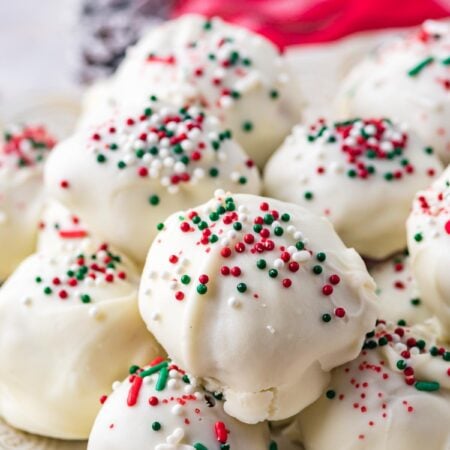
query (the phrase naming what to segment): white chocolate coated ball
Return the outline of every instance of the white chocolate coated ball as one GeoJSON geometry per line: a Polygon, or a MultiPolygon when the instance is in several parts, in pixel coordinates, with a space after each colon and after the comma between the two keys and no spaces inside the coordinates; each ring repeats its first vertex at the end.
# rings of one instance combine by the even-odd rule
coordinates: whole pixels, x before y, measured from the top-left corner
{"type": "Polygon", "coordinates": [[[376,316],[374,306],[374,284],[361,259],[354,250],[346,248],[327,221],[298,206],[258,196],[217,192],[214,199],[191,210],[176,213],[165,221],[164,228],[155,239],[149,252],[141,283],[139,298],[141,313],[148,327],[173,359],[192,373],[207,380],[207,386],[225,394],[225,410],[231,415],[247,423],[255,423],[266,419],[277,420],[292,416],[317,398],[327,383],[332,368],[357,356],[364,334],[373,326],[376,316]]]}
{"type": "Polygon", "coordinates": [[[389,449],[404,450],[419,450],[426,448],[446,450],[450,443],[450,433],[447,425],[450,419],[450,378],[448,374],[450,363],[438,351],[435,336],[424,329],[414,331],[401,327],[380,325],[373,337],[367,338],[365,347],[357,359],[333,371],[328,389],[319,400],[300,414],[297,419],[305,447],[316,450],[328,450],[332,448],[351,450],[385,450],[389,449]]]}
{"type": "MultiPolygon", "coordinates": [[[[447,271],[450,266],[450,168],[448,167],[441,176],[428,189],[419,191],[416,195],[412,206],[412,210],[407,222],[408,247],[411,258],[411,265],[414,278],[421,293],[421,297],[426,305],[438,318],[443,324],[445,330],[449,330],[450,322],[450,278],[447,271]]],[[[447,336],[450,331],[446,331],[447,336]]]]}
{"type": "Polygon", "coordinates": [[[216,118],[195,107],[182,109],[154,99],[147,101],[146,105],[112,117],[89,130],[82,130],[58,146],[49,160],[46,169],[46,183],[51,195],[75,213],[95,235],[120,249],[139,263],[143,263],[149,247],[157,231],[157,224],[177,210],[208,200],[217,188],[224,188],[235,192],[260,193],[260,180],[258,172],[239,145],[232,140],[230,133],[220,127],[216,118]]]}
{"type": "Polygon", "coordinates": [[[442,170],[442,165],[433,153],[413,132],[409,132],[387,119],[355,119],[346,121],[330,123],[320,120],[309,126],[298,126],[269,161],[265,169],[264,180],[265,195],[298,204],[328,218],[333,224],[338,234],[349,247],[353,247],[361,254],[372,259],[382,259],[406,247],[404,224],[409,213],[411,201],[418,190],[427,186],[442,170]]]}
{"type": "Polygon", "coordinates": [[[432,146],[440,158],[446,163],[450,162],[450,61],[449,57],[450,37],[450,24],[429,21],[424,23],[420,29],[407,37],[390,42],[371,53],[349,73],[337,95],[336,101],[338,113],[343,118],[358,116],[369,117],[388,117],[405,123],[419,135],[426,144],[432,146]]]}
{"type": "Polygon", "coordinates": [[[99,397],[109,390],[112,382],[123,375],[123,368],[135,362],[143,364],[163,351],[146,329],[139,315],[137,301],[138,272],[130,263],[104,245],[100,248],[79,248],[70,253],[37,253],[27,258],[8,279],[0,291],[0,374],[0,415],[12,426],[33,433],[64,439],[86,439],[100,406],[99,397]]]}
{"type": "Polygon", "coordinates": [[[0,144],[0,281],[8,277],[22,260],[34,251],[40,215],[44,204],[43,165],[50,151],[56,143],[54,139],[42,126],[21,126],[17,125],[6,130],[4,142],[0,144]]]}
{"type": "Polygon", "coordinates": [[[290,69],[284,58],[270,41],[250,31],[225,22],[218,18],[208,19],[198,15],[187,15],[171,21],[153,29],[140,40],[136,46],[129,49],[123,62],[110,82],[103,83],[89,95],[88,108],[80,123],[89,123],[91,117],[101,114],[105,107],[118,107],[133,103],[153,94],[177,104],[196,103],[208,108],[222,121],[225,127],[231,129],[236,139],[260,167],[289,132],[293,124],[299,120],[302,106],[290,69]]]}
{"type": "Polygon", "coordinates": [[[114,390],[105,402],[96,420],[89,438],[88,450],[139,450],[146,448],[157,450],[197,450],[222,448],[228,445],[230,449],[268,450],[270,441],[267,423],[252,426],[241,423],[226,414],[223,409],[223,401],[203,389],[194,378],[190,376],[169,361],[164,361],[139,369],[122,382],[114,386],[114,390]]]}

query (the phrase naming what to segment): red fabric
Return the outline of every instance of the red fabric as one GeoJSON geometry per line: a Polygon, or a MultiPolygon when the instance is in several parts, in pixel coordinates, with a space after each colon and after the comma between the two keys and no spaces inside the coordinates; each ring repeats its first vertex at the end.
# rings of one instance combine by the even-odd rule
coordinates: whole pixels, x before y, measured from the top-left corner
{"type": "Polygon", "coordinates": [[[437,19],[450,16],[450,0],[261,0],[176,0],[173,16],[177,16],[191,12],[201,13],[209,17],[219,16],[229,21],[251,29],[264,35],[282,48],[291,45],[325,42],[334,40],[359,31],[398,27],[414,26],[428,19],[437,19]]]}

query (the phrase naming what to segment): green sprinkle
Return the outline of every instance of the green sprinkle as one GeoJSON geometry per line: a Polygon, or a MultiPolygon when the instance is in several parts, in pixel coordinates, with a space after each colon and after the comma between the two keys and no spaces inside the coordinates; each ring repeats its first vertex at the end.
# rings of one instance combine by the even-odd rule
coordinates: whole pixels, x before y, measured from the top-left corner
{"type": "Polygon", "coordinates": [[[158,231],[160,231],[164,229],[164,223],[158,223],[156,227],[158,231]]]}
{"type": "Polygon", "coordinates": [[[185,274],[181,278],[181,283],[185,285],[189,284],[191,280],[191,277],[190,276],[185,274]]]}
{"type": "Polygon", "coordinates": [[[219,170],[216,168],[214,167],[209,170],[209,175],[214,178],[218,176],[219,174],[219,170]]]}
{"type": "Polygon", "coordinates": [[[210,212],[209,218],[211,221],[215,221],[219,220],[220,217],[218,213],[216,212],[212,212],[211,214],[210,212]]]}
{"type": "Polygon", "coordinates": [[[255,224],[253,227],[254,232],[259,233],[262,229],[262,225],[258,224],[255,224]]]}
{"type": "Polygon", "coordinates": [[[284,232],[283,228],[281,227],[275,227],[274,232],[276,236],[282,236],[284,232]]]}
{"type": "Polygon", "coordinates": [[[332,318],[330,314],[326,313],[322,315],[322,321],[326,323],[330,322],[332,318]]]}
{"type": "Polygon", "coordinates": [[[119,149],[118,148],[118,145],[115,143],[111,143],[113,144],[110,144],[109,148],[114,151],[115,150],[119,149]]]}
{"type": "Polygon", "coordinates": [[[416,233],[414,236],[414,240],[417,242],[421,242],[423,238],[422,233],[416,233]]]}
{"type": "Polygon", "coordinates": [[[439,349],[435,346],[434,346],[430,348],[429,353],[433,356],[437,356],[439,353],[439,349]]]}
{"type": "Polygon", "coordinates": [[[149,202],[152,206],[156,206],[160,203],[160,199],[159,199],[158,195],[151,195],[148,200],[149,202]]]}
{"type": "Polygon", "coordinates": [[[330,399],[330,400],[335,398],[336,394],[337,393],[333,390],[327,390],[326,395],[327,398],[330,399]]]}
{"type": "MultiPolygon", "coordinates": [[[[89,295],[87,294],[82,294],[80,297],[81,301],[84,303],[90,303],[91,301],[91,299],[89,295]]],[[[85,279],[83,278],[85,277],[81,278],[81,279],[85,279]]],[[[78,279],[78,276],[77,277],[78,279]]]]}
{"type": "Polygon", "coordinates": [[[190,384],[190,380],[188,375],[184,374],[186,375],[183,375],[182,379],[184,383],[189,384],[190,384]]]}
{"type": "Polygon", "coordinates": [[[316,257],[318,261],[323,262],[326,260],[326,254],[324,252],[321,252],[317,253],[316,257]]]}
{"type": "Polygon", "coordinates": [[[398,362],[397,360],[396,367],[400,370],[404,370],[407,366],[406,362],[403,360],[399,360],[398,362]]]}
{"type": "Polygon", "coordinates": [[[402,326],[406,326],[407,324],[405,320],[403,319],[401,319],[397,321],[397,325],[402,326]]]}
{"type": "Polygon", "coordinates": [[[263,259],[259,259],[258,261],[257,259],[256,265],[258,269],[262,269],[261,270],[266,268],[267,264],[265,260],[263,259]]]}
{"type": "Polygon", "coordinates": [[[450,65],[450,56],[446,58],[441,61],[443,65],[450,65]]]}
{"type": "Polygon", "coordinates": [[[412,68],[407,72],[408,76],[413,77],[417,76],[423,69],[434,61],[434,57],[430,56],[431,57],[426,58],[420,62],[415,66],[412,68]]]}
{"type": "Polygon", "coordinates": [[[432,147],[427,147],[424,149],[425,153],[430,154],[430,155],[434,153],[434,151],[432,147]]]}
{"type": "Polygon", "coordinates": [[[417,347],[422,350],[425,348],[426,344],[426,342],[422,339],[418,339],[416,343],[416,347],[417,347]]]}
{"type": "Polygon", "coordinates": [[[420,298],[414,298],[410,300],[410,302],[413,306],[418,307],[416,306],[420,306],[421,302],[420,298]]]}
{"type": "Polygon", "coordinates": [[[450,361],[450,352],[446,351],[443,355],[444,356],[442,356],[445,361],[450,361]]]}
{"type": "Polygon", "coordinates": [[[223,393],[218,391],[214,391],[216,392],[213,392],[213,397],[218,400],[220,401],[223,400],[223,393]]]}
{"type": "Polygon", "coordinates": [[[38,276],[38,277],[35,278],[35,282],[37,283],[41,283],[42,282],[42,278],[38,276]]]}
{"type": "Polygon", "coordinates": [[[304,194],[304,198],[307,200],[312,200],[313,198],[313,193],[309,191],[306,191],[304,194]]]}
{"type": "Polygon", "coordinates": [[[277,99],[279,97],[279,93],[276,89],[272,89],[269,94],[271,99],[277,99]]]}
{"type": "Polygon", "coordinates": [[[167,368],[168,366],[168,362],[166,361],[164,361],[151,367],[141,372],[139,375],[142,378],[146,378],[144,377],[150,376],[158,372],[164,368],[168,369],[167,368]]]}
{"type": "Polygon", "coordinates": [[[106,157],[102,154],[98,154],[97,157],[97,161],[98,163],[102,163],[106,162],[106,157]]]}
{"type": "Polygon", "coordinates": [[[140,367],[137,365],[133,365],[129,367],[129,374],[134,374],[138,371],[140,367]]]}
{"type": "Polygon", "coordinates": [[[385,336],[381,337],[378,341],[378,345],[380,346],[384,346],[388,344],[388,340],[385,336]]]}
{"type": "Polygon", "coordinates": [[[254,127],[252,122],[250,121],[245,121],[242,125],[242,130],[245,132],[250,132],[252,131],[254,127]]]}
{"type": "Polygon", "coordinates": [[[201,295],[202,295],[206,294],[207,290],[207,286],[203,284],[199,284],[197,287],[197,292],[201,295]]]}
{"type": "Polygon", "coordinates": [[[193,446],[196,450],[208,450],[208,448],[202,444],[200,443],[194,443],[193,446]]]}
{"type": "Polygon", "coordinates": [[[52,289],[49,287],[45,287],[44,290],[44,294],[48,295],[52,294],[52,289]]]}
{"type": "Polygon", "coordinates": [[[238,179],[239,184],[244,185],[247,183],[247,178],[244,176],[239,177],[239,181],[238,179]]]}
{"type": "Polygon", "coordinates": [[[271,278],[276,278],[278,275],[278,271],[275,269],[270,269],[268,273],[271,278]]]}
{"type": "Polygon", "coordinates": [[[242,224],[239,222],[235,222],[233,225],[234,230],[239,231],[242,229],[242,224]]]}
{"type": "Polygon", "coordinates": [[[272,214],[268,214],[270,213],[264,215],[264,223],[269,224],[267,225],[271,225],[273,223],[274,219],[272,215],[272,214]]]}
{"type": "Polygon", "coordinates": [[[268,450],[278,450],[278,445],[275,441],[271,441],[269,445],[269,446],[268,450]]]}
{"type": "Polygon", "coordinates": [[[161,428],[161,424],[158,422],[156,421],[152,423],[152,429],[155,431],[159,431],[161,428]]]}
{"type": "Polygon", "coordinates": [[[117,167],[120,169],[122,169],[126,168],[126,163],[124,161],[120,161],[117,163],[117,167]]]}
{"type": "Polygon", "coordinates": [[[163,391],[166,386],[169,374],[169,371],[166,364],[166,366],[162,367],[159,373],[158,379],[155,386],[155,390],[158,391],[163,391]]]}
{"type": "Polygon", "coordinates": [[[147,117],[152,115],[153,113],[152,109],[148,107],[149,108],[145,108],[144,111],[144,115],[147,116],[147,117]]]}
{"type": "Polygon", "coordinates": [[[295,245],[298,250],[303,250],[304,248],[304,243],[301,241],[297,241],[295,245]]]}
{"type": "Polygon", "coordinates": [[[439,382],[435,381],[418,381],[415,383],[415,387],[418,391],[422,391],[429,392],[437,391],[441,388],[439,382]]]}
{"type": "Polygon", "coordinates": [[[237,286],[237,290],[241,293],[242,293],[246,292],[247,288],[247,285],[244,283],[239,283],[237,286]]]}
{"type": "Polygon", "coordinates": [[[203,25],[203,29],[207,31],[211,30],[212,28],[212,22],[208,20],[209,21],[205,21],[203,25]]]}
{"type": "Polygon", "coordinates": [[[319,265],[315,265],[312,270],[313,270],[313,273],[317,275],[321,274],[323,270],[321,266],[319,265]]]}

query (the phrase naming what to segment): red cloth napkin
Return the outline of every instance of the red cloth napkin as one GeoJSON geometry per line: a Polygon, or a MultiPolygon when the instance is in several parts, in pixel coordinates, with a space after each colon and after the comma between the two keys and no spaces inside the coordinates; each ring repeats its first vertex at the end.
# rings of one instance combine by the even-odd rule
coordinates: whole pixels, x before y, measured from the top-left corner
{"type": "Polygon", "coordinates": [[[332,41],[350,34],[361,31],[398,27],[416,26],[427,19],[437,19],[450,16],[450,0],[286,0],[176,0],[172,16],[177,16],[191,12],[201,13],[209,17],[219,16],[226,20],[251,29],[264,35],[282,48],[293,45],[332,41]]]}

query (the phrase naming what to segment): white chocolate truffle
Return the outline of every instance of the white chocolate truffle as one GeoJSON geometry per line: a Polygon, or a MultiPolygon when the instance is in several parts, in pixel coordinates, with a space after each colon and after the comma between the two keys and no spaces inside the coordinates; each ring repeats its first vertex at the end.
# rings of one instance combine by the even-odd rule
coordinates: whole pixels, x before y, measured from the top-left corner
{"type": "Polygon", "coordinates": [[[411,265],[414,277],[421,293],[421,297],[426,305],[442,322],[448,335],[450,335],[450,279],[449,275],[450,259],[450,165],[429,189],[418,192],[414,200],[412,210],[407,222],[408,246],[411,257],[411,265]]]}
{"type": "MultiPolygon", "coordinates": [[[[111,82],[103,85],[91,93],[90,107],[86,113],[95,117],[105,106],[124,105],[138,101],[152,94],[180,105],[193,102],[208,108],[223,122],[225,127],[231,129],[235,138],[261,168],[268,157],[280,144],[291,128],[300,118],[301,102],[287,64],[274,45],[263,37],[245,29],[225,22],[218,18],[208,19],[199,15],[187,15],[153,29],[140,40],[136,46],[129,49],[127,55],[111,82]]],[[[81,122],[90,122],[85,117],[81,122]]]]}
{"type": "Polygon", "coordinates": [[[441,159],[447,164],[450,160],[450,24],[428,21],[416,32],[403,39],[395,40],[377,49],[351,71],[343,83],[336,100],[338,112],[342,118],[358,116],[369,117],[387,117],[404,122],[420,136],[424,142],[433,147],[441,159]]]}
{"type": "Polygon", "coordinates": [[[74,214],[60,203],[55,201],[49,200],[46,204],[39,224],[38,241],[37,250],[48,252],[64,252],[66,249],[70,251],[78,246],[83,245],[85,241],[93,238],[86,225],[80,220],[78,216],[74,214]]]}
{"type": "Polygon", "coordinates": [[[377,304],[379,312],[378,317],[389,322],[396,323],[400,321],[404,321],[409,325],[413,325],[422,322],[431,316],[431,313],[422,301],[414,279],[413,280],[409,257],[405,253],[396,255],[388,260],[375,265],[369,270],[377,286],[378,301],[377,304]]]}
{"type": "Polygon", "coordinates": [[[137,361],[143,364],[162,352],[155,340],[148,332],[140,317],[137,302],[138,275],[135,268],[104,245],[98,249],[79,249],[71,254],[35,254],[27,258],[8,279],[0,291],[0,402],[0,415],[10,424],[25,431],[57,438],[72,439],[86,439],[100,406],[99,397],[110,388],[112,382],[123,375],[123,368],[137,361]]]}
{"type": "Polygon", "coordinates": [[[369,335],[360,356],[355,360],[333,371],[329,387],[319,400],[300,414],[298,420],[306,449],[319,450],[341,449],[350,450],[421,450],[428,448],[435,450],[447,450],[450,444],[450,430],[448,426],[450,419],[450,353],[443,348],[435,346],[435,337],[428,332],[398,327],[379,325],[373,335],[369,335]]]}
{"type": "Polygon", "coordinates": [[[89,439],[88,450],[141,450],[145,448],[157,450],[210,450],[228,448],[232,449],[263,450],[269,449],[270,438],[267,424],[249,425],[241,423],[225,414],[220,396],[207,392],[198,384],[196,379],[190,376],[169,361],[155,360],[153,364],[142,368],[133,367],[133,373],[125,380],[114,387],[114,391],[106,400],[95,422],[89,439]]]}
{"type": "Polygon", "coordinates": [[[360,254],[373,259],[382,259],[406,246],[406,236],[404,225],[409,213],[411,202],[417,190],[426,187],[442,170],[442,165],[429,149],[412,133],[386,119],[354,119],[344,122],[328,123],[321,119],[309,127],[296,127],[291,135],[266,165],[264,180],[265,193],[272,197],[298,204],[328,218],[347,246],[355,248],[360,254]]]}
{"type": "Polygon", "coordinates": [[[221,191],[209,202],[191,210],[174,214],[165,221],[163,229],[155,239],[149,252],[141,283],[139,298],[140,311],[148,327],[172,358],[191,373],[207,380],[207,388],[224,392],[226,412],[247,424],[266,420],[280,420],[293,415],[316,399],[326,385],[332,368],[353,358],[358,354],[364,334],[373,327],[376,316],[374,306],[374,284],[358,254],[352,249],[347,249],[334,231],[330,223],[301,207],[262,197],[242,194],[230,195],[221,191]]]}
{"type": "Polygon", "coordinates": [[[5,279],[17,266],[22,260],[34,251],[39,219],[44,203],[43,172],[43,165],[49,152],[56,143],[43,126],[15,126],[5,131],[5,140],[0,146],[0,280],[5,279]]]}
{"type": "Polygon", "coordinates": [[[83,130],[57,146],[46,167],[46,183],[52,195],[80,217],[94,234],[120,249],[140,263],[144,262],[149,247],[157,231],[157,224],[174,212],[186,207],[193,206],[210,198],[218,187],[236,192],[259,193],[260,179],[257,170],[237,143],[232,140],[230,132],[220,128],[216,119],[195,107],[181,109],[161,102],[153,98],[144,107],[132,110],[130,114],[115,115],[91,131],[83,130]]]}

